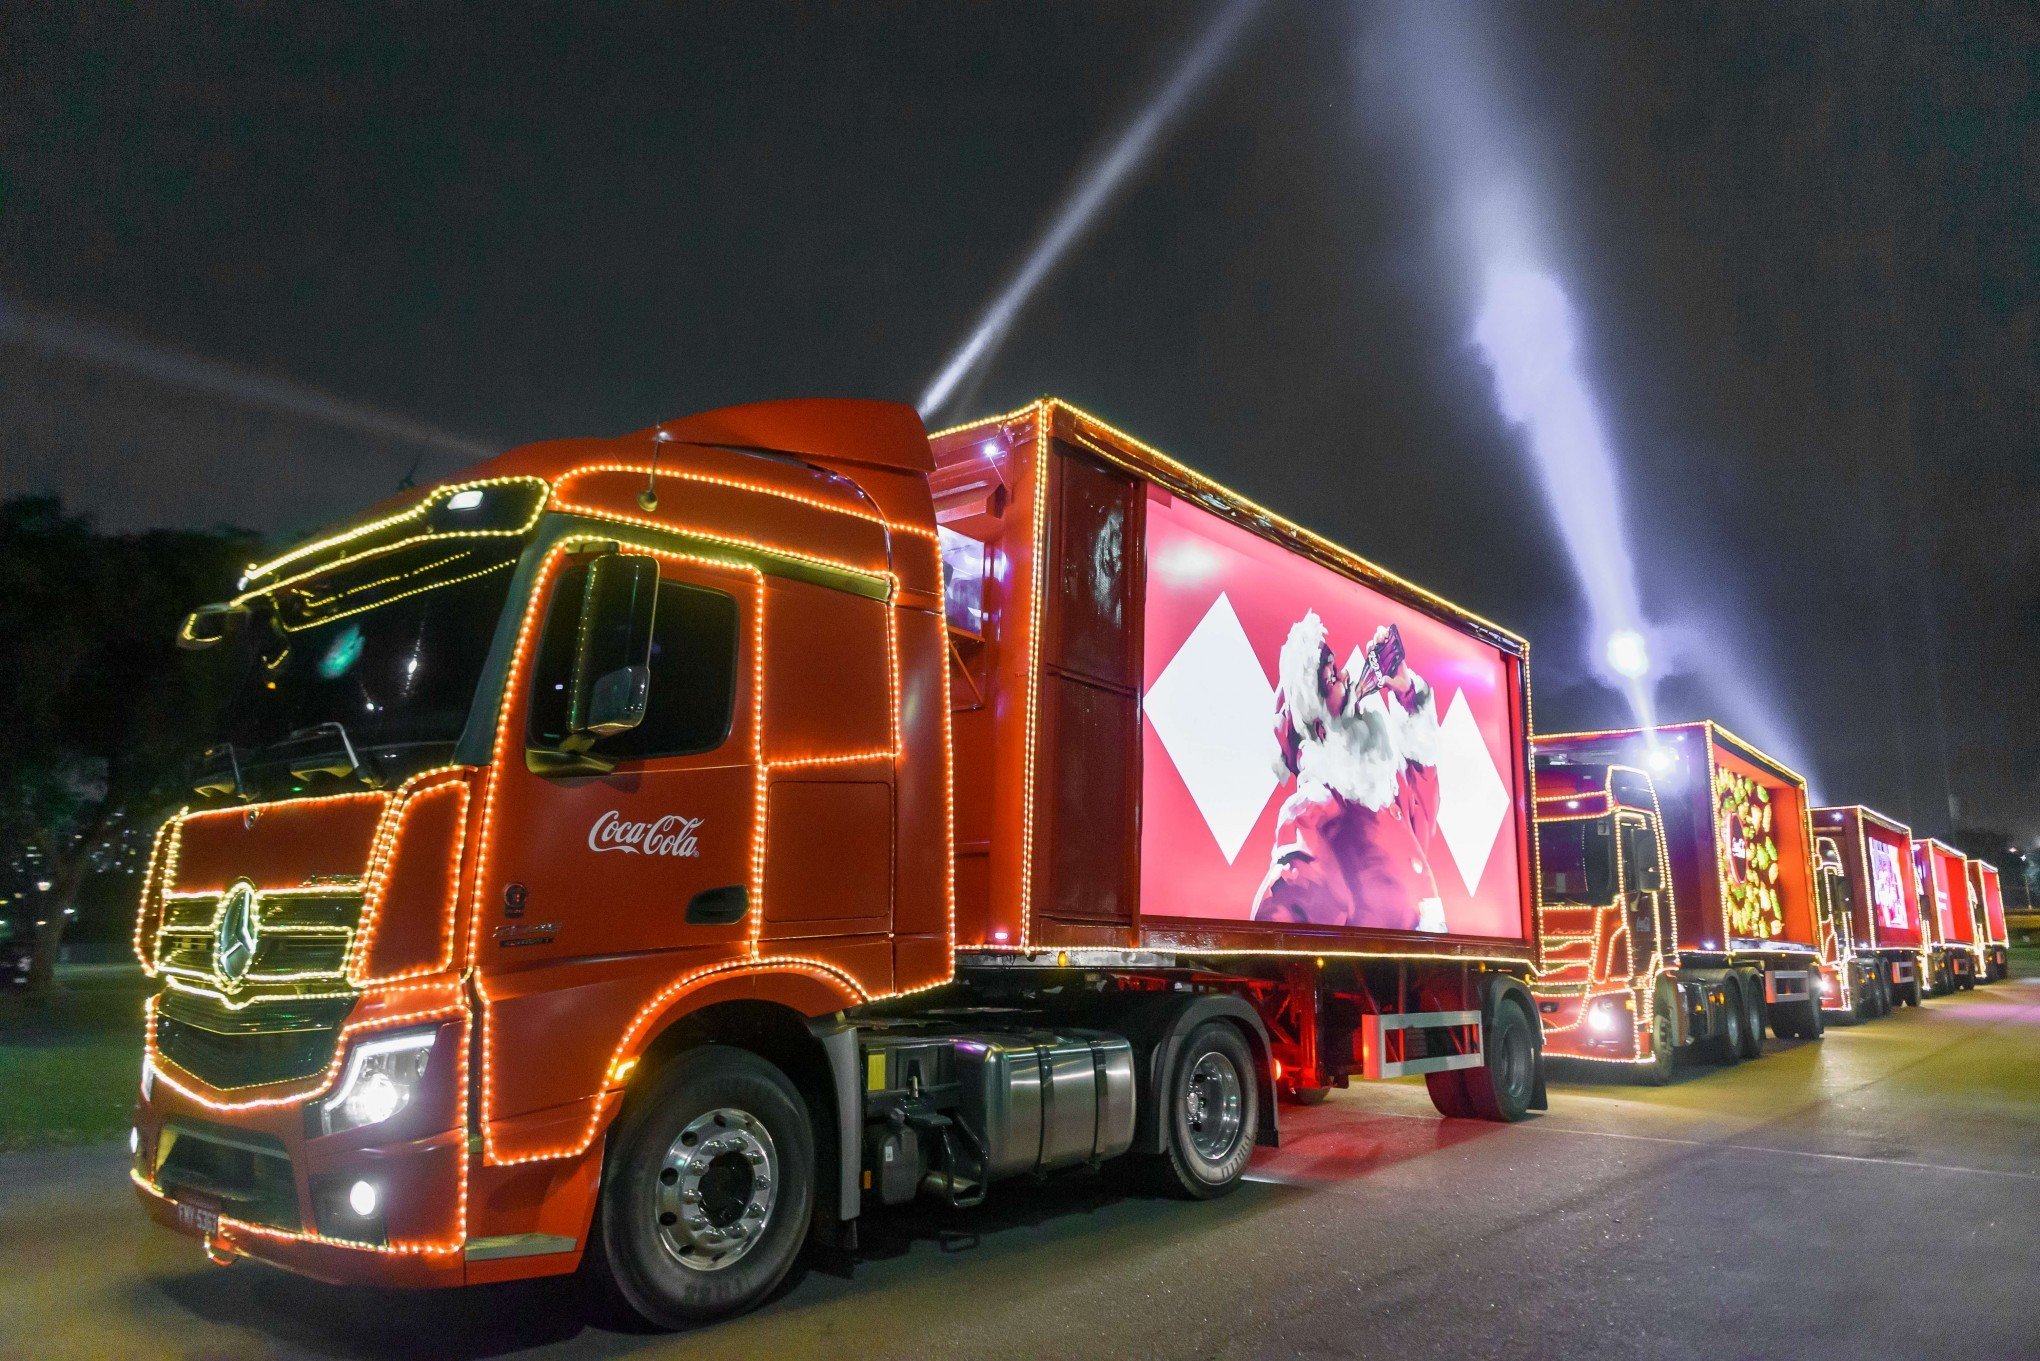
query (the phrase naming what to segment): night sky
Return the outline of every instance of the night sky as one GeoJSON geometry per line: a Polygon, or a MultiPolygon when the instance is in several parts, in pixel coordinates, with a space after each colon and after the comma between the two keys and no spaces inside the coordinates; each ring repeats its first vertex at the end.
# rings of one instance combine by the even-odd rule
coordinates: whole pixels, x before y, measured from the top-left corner
{"type": "MultiPolygon", "coordinates": [[[[71,7],[28,2],[0,22],[0,492],[56,491],[112,528],[233,522],[288,536],[382,496],[422,457],[421,478],[447,474],[465,458],[403,434],[402,422],[491,449],[551,436],[615,433],[730,402],[809,394],[915,399],[1014,269],[1076,172],[1167,75],[1212,11],[1206,3],[579,6],[549,18],[495,7],[71,7]],[[286,384],[383,418],[373,433],[278,410],[267,385],[286,384]],[[185,360],[250,376],[247,400],[173,381],[185,360]]],[[[2040,838],[2040,26],[2029,6],[1687,5],[1483,7],[1474,17],[1503,59],[1491,97],[1518,126],[1622,470],[1647,609],[1692,636],[1738,683],[1674,676],[1660,692],[1666,719],[1713,717],[1803,765],[1825,799],[1869,802],[1932,832],[1984,825],[2040,838]]],[[[1380,562],[1532,637],[1539,728],[1626,723],[1624,700],[1588,678],[1580,593],[1522,449],[1469,342],[1471,289],[1395,90],[1371,5],[1273,1],[1043,291],[953,419],[1061,394],[1380,562]]]]}

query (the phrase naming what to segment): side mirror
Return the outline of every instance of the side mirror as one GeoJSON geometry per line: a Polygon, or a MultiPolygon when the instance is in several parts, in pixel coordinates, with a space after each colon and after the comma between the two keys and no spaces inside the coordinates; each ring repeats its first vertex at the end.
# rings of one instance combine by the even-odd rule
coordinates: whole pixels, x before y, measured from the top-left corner
{"type": "Polygon", "coordinates": [[[226,603],[216,603],[200,607],[188,614],[177,632],[176,640],[178,647],[185,650],[202,650],[212,647],[225,640],[238,630],[248,616],[247,607],[226,603]]]}
{"type": "Polygon", "coordinates": [[[1658,892],[1664,889],[1663,873],[1656,838],[1647,834],[1647,828],[1632,827],[1625,832],[1625,858],[1631,869],[1631,880],[1637,892],[1658,892]]]}
{"type": "Polygon", "coordinates": [[[569,735],[563,746],[570,751],[584,751],[598,739],[632,729],[643,721],[648,700],[650,651],[658,593],[658,565],[652,557],[610,552],[591,561],[585,578],[568,687],[567,726],[569,735]]]}

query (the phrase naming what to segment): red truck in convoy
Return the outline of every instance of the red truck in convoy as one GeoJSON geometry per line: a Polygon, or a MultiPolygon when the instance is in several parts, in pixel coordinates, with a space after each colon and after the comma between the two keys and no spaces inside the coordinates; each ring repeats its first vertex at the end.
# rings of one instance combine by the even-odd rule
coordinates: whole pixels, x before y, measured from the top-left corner
{"type": "Polygon", "coordinates": [[[1969,858],[1968,863],[1968,886],[1981,957],[1980,982],[1987,984],[2005,979],[2009,974],[2009,936],[1999,871],[1994,864],[1977,858],[1969,858]]]}
{"type": "MultiPolygon", "coordinates": [[[[1002,1179],[1111,1161],[1187,1198],[1223,1194],[1277,1132],[1277,1095],[1308,1101],[1352,1079],[1422,1074],[1441,1112],[1507,1121],[1543,1104],[1525,642],[1326,541],[1061,401],[1047,400],[930,438],[910,407],[851,401],[785,401],[718,410],[625,436],[534,444],[392,501],[249,570],[226,600],[193,612],[180,636],[240,688],[203,761],[197,802],[165,825],[147,870],[134,944],[153,978],[131,1171],[143,1205],[222,1262],[247,1255],[329,1281],[432,1287],[584,1270],[618,1301],[667,1326],[750,1307],[783,1278],[812,1235],[848,1240],[864,1207],[923,1197],[968,1206],[1002,1179]]],[[[1795,879],[1774,922],[1753,902],[1742,940],[1699,941],[1678,1034],[1776,992],[1776,1022],[1818,1029],[1791,941],[1808,912],[1795,879]]],[[[1706,729],[1697,818],[1716,763],[1778,785],[1762,760],[1706,729]]]]}
{"type": "Polygon", "coordinates": [[[1921,918],[1926,930],[1928,949],[1928,990],[1936,996],[1974,988],[1980,974],[1982,954],[1977,942],[1976,924],[1972,912],[1965,858],[1957,849],[1932,838],[1913,841],[1914,872],[1919,884],[1921,918]]]}
{"type": "Polygon", "coordinates": [[[1658,728],[1555,735],[1535,738],[1537,815],[1546,965],[1535,987],[1550,1055],[1630,1065],[1645,1080],[1667,1080],[1680,1050],[1692,1049],[1722,1064],[1759,1055],[1766,1025],[1782,1036],[1813,1038],[1823,1033],[1821,982],[1825,981],[1851,1005],[1849,970],[1827,952],[1811,857],[1812,841],[1804,779],[1712,722],[1700,722],[1658,728]]]}
{"type": "Polygon", "coordinates": [[[1887,1013],[1894,1005],[1919,1005],[1928,968],[1909,828],[1862,805],[1815,808],[1812,816],[1822,885],[1858,961],[1867,962],[1872,976],[1858,992],[1857,1014],[1861,1017],[1887,1013]]]}

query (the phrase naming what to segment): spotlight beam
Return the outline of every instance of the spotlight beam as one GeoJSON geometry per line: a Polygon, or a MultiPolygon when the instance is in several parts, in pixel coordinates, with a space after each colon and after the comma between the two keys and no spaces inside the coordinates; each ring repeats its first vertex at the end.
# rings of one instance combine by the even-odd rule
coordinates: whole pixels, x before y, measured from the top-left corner
{"type": "Polygon", "coordinates": [[[1159,137],[1218,65],[1262,0],[1227,0],[1169,80],[1074,181],[1064,200],[1011,279],[985,309],[975,326],[930,384],[916,405],[925,419],[943,408],[963,381],[989,361],[1036,290],[1108,206],[1115,192],[1149,157],[1159,137]]]}
{"type": "Polygon", "coordinates": [[[241,370],[223,363],[148,344],[96,326],[44,312],[23,310],[0,298],[0,344],[15,344],[129,373],[166,385],[218,396],[248,408],[268,411],[438,452],[467,461],[488,457],[496,450],[402,416],[346,401],[315,389],[241,370]]]}

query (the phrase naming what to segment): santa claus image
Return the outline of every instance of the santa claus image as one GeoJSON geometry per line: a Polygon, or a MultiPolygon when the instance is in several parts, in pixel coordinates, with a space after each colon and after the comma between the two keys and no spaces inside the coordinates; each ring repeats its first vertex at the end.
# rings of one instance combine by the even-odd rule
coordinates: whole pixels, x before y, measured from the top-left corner
{"type": "Polygon", "coordinates": [[[1337,662],[1321,618],[1310,611],[1293,626],[1280,653],[1275,727],[1281,772],[1296,784],[1281,808],[1270,867],[1256,895],[1252,917],[1265,921],[1441,932],[1448,928],[1429,858],[1440,794],[1436,763],[1440,727],[1431,686],[1406,666],[1398,632],[1379,627],[1364,652],[1354,655],[1359,677],[1337,662]]]}

